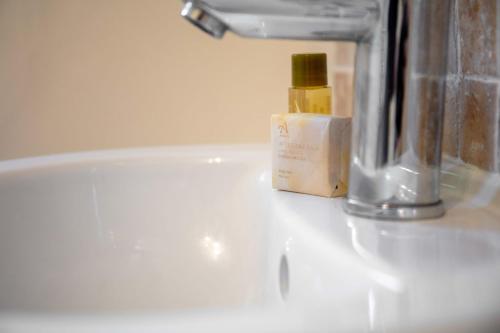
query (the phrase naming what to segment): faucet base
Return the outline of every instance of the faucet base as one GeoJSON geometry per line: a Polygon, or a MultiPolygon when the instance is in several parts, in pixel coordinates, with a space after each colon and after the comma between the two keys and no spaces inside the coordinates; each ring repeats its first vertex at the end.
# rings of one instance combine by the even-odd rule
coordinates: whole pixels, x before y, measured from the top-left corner
{"type": "Polygon", "coordinates": [[[399,205],[393,204],[373,205],[364,203],[350,199],[346,199],[343,204],[344,211],[349,214],[367,218],[376,219],[396,220],[400,221],[436,218],[443,216],[445,212],[443,204],[441,200],[433,204],[419,205],[399,205]]]}

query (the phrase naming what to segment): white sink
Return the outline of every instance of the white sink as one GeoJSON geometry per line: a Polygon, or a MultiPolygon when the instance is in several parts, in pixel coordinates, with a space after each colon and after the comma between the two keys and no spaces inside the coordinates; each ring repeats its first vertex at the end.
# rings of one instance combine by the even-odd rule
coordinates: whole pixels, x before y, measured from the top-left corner
{"type": "Polygon", "coordinates": [[[402,332],[425,329],[473,328],[475,332],[500,323],[500,239],[500,218],[487,210],[462,203],[451,208],[445,219],[413,223],[380,222],[347,216],[341,211],[341,199],[329,199],[271,190],[269,152],[266,146],[181,147],[85,153],[0,162],[0,332],[292,332],[402,332]],[[481,224],[464,223],[471,216],[481,219],[481,224]]]}

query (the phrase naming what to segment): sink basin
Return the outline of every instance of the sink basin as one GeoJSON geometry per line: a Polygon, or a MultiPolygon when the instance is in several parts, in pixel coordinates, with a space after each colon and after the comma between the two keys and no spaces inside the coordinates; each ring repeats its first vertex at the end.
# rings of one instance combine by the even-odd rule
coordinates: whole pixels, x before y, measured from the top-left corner
{"type": "Polygon", "coordinates": [[[292,332],[357,332],[364,331],[403,332],[424,329],[474,328],[476,332],[499,325],[500,307],[500,218],[484,208],[464,204],[453,206],[445,219],[412,223],[401,223],[367,220],[342,213],[340,200],[271,190],[269,148],[265,146],[187,146],[148,149],[107,151],[61,155],[0,162],[0,331],[17,332],[213,332],[292,332]],[[464,223],[474,218],[481,219],[481,224],[464,223]]]}

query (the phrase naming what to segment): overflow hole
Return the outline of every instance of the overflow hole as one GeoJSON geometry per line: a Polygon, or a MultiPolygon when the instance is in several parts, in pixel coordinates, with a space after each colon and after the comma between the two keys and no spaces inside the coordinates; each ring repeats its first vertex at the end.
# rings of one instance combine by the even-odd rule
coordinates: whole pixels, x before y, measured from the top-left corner
{"type": "Polygon", "coordinates": [[[281,296],[283,300],[286,300],[287,296],[288,296],[290,284],[289,279],[289,268],[288,261],[285,255],[282,255],[280,260],[279,273],[279,283],[281,296]]]}

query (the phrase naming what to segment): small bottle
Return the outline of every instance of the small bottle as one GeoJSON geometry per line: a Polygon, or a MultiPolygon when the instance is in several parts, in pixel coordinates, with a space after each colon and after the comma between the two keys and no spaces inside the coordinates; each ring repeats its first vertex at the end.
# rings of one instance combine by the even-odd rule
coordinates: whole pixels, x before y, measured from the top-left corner
{"type": "Polygon", "coordinates": [[[289,88],[289,113],[304,113],[331,114],[331,87],[328,86],[327,71],[327,58],[325,53],[316,54],[292,54],[292,87],[289,88]]]}

